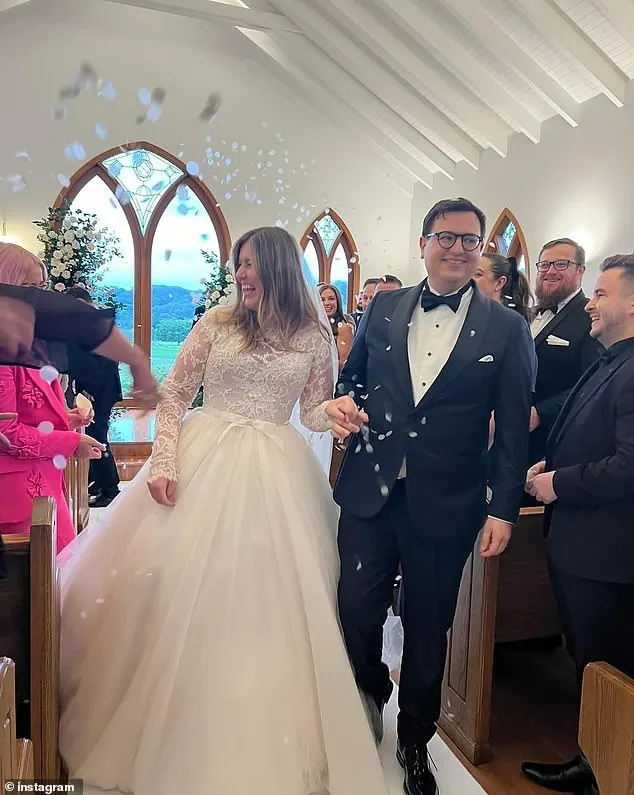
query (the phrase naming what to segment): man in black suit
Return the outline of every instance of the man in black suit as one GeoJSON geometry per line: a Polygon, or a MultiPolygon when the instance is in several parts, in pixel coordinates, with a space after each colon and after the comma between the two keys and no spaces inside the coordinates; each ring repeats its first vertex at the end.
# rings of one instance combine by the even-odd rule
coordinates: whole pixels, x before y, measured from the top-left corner
{"type": "MultiPolygon", "coordinates": [[[[529,469],[527,487],[535,498],[547,505],[545,522],[550,571],[568,646],[576,667],[580,687],[585,666],[595,660],[609,663],[634,678],[634,255],[618,256],[605,259],[592,299],[585,307],[591,321],[591,335],[605,346],[605,353],[590,367],[572,391],[548,438],[546,459],[529,469]]],[[[590,795],[597,792],[589,766],[581,755],[564,765],[523,764],[523,771],[532,781],[555,790],[590,795]]]]}
{"type": "Polygon", "coordinates": [[[531,395],[534,383],[534,350],[528,327],[520,315],[482,296],[472,278],[479,261],[485,230],[484,213],[464,198],[438,202],[424,219],[420,247],[430,277],[414,288],[376,294],[366,313],[341,376],[340,397],[328,405],[333,434],[341,439],[367,423],[350,443],[335,488],[335,498],[342,510],[338,537],[341,562],[339,603],[342,626],[359,687],[364,694],[377,739],[382,736],[382,710],[392,691],[388,668],[381,662],[382,628],[391,602],[396,572],[402,566],[404,646],[399,693],[398,757],[405,770],[405,791],[411,795],[435,795],[437,788],[428,764],[427,747],[440,712],[441,687],[446,653],[446,633],[452,624],[463,567],[482,528],[481,555],[497,555],[506,548],[519,509],[525,477],[531,395]],[[496,417],[495,473],[490,507],[486,504],[489,422],[492,410],[496,417]]]}
{"type": "Polygon", "coordinates": [[[544,458],[546,441],[554,423],[571,389],[585,371],[601,353],[601,345],[590,336],[590,320],[584,309],[588,300],[581,289],[581,283],[585,268],[585,251],[579,244],[567,237],[548,242],[543,246],[537,265],[536,293],[538,304],[536,315],[531,325],[538,361],[538,370],[530,424],[529,466],[544,458]]]}

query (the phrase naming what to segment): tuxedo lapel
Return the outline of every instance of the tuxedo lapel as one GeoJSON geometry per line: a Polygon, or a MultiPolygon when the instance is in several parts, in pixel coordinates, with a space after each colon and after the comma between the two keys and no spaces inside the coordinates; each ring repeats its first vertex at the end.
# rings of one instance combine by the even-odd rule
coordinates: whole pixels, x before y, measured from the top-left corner
{"type": "Polygon", "coordinates": [[[489,318],[490,308],[490,303],[473,283],[473,293],[470,305],[464,323],[454,347],[446,363],[435,380],[416,407],[419,408],[431,399],[442,393],[460,374],[465,367],[473,361],[480,347],[489,318]]]}
{"type": "Polygon", "coordinates": [[[628,357],[623,357],[614,361],[609,367],[605,367],[605,375],[596,384],[581,397],[579,394],[584,385],[588,382],[602,364],[600,360],[588,370],[570,394],[563,407],[558,419],[551,433],[550,438],[554,443],[558,442],[568,429],[573,421],[584,407],[604,386],[609,379],[613,376],[628,357]]]}
{"type": "Polygon", "coordinates": [[[555,315],[553,319],[541,330],[535,338],[535,346],[538,346],[547,339],[566,318],[573,311],[581,304],[585,302],[586,298],[582,290],[559,311],[555,315]]]}
{"type": "Polygon", "coordinates": [[[388,335],[390,350],[387,352],[389,356],[406,403],[411,409],[414,403],[411,374],[408,351],[408,344],[409,330],[413,313],[419,307],[424,281],[403,295],[396,308],[391,318],[388,335]]]}

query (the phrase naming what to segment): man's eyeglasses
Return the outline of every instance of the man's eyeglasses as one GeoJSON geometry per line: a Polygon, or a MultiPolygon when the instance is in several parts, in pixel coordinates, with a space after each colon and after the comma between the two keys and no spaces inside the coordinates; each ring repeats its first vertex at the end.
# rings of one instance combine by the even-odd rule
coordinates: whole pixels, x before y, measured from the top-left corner
{"type": "Polygon", "coordinates": [[[454,246],[458,239],[461,240],[463,250],[469,252],[476,250],[482,244],[483,240],[481,236],[470,233],[464,234],[459,234],[447,231],[437,233],[433,233],[426,235],[427,240],[435,236],[441,248],[448,250],[454,246]]]}
{"type": "Polygon", "coordinates": [[[578,266],[578,263],[569,260],[565,260],[556,260],[551,262],[543,261],[537,263],[536,266],[537,271],[544,273],[548,271],[552,267],[558,271],[563,271],[567,269],[572,265],[574,266],[578,266]]]}

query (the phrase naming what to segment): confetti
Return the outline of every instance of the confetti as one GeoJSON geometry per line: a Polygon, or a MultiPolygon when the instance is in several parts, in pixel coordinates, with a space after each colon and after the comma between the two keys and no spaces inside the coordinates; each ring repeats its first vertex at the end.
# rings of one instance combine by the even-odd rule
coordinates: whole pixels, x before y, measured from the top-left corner
{"type": "Polygon", "coordinates": [[[94,129],[95,134],[99,139],[104,140],[107,138],[108,134],[107,128],[101,123],[96,123],[94,129]]]}
{"type": "Polygon", "coordinates": [[[59,122],[65,120],[67,114],[67,110],[65,106],[57,106],[52,109],[52,117],[54,121],[59,122]]]}
{"type": "Polygon", "coordinates": [[[13,193],[18,192],[26,187],[26,183],[24,179],[21,175],[15,174],[17,175],[11,175],[5,179],[9,184],[13,193]]]}
{"type": "Polygon", "coordinates": [[[413,438],[417,438],[418,434],[416,431],[410,431],[409,434],[410,437],[413,438]]]}
{"type": "Polygon", "coordinates": [[[167,261],[169,261],[172,255],[172,250],[168,249],[166,249],[164,254],[166,262],[167,261]]]}
{"type": "Polygon", "coordinates": [[[107,100],[113,100],[117,97],[117,92],[111,82],[107,82],[102,84],[98,92],[99,96],[100,96],[107,100]]]}
{"type": "Polygon", "coordinates": [[[380,486],[380,492],[382,496],[387,497],[389,494],[389,490],[388,486],[384,483],[383,482],[380,486]]]}
{"type": "Polygon", "coordinates": [[[72,160],[76,160],[80,161],[86,159],[86,151],[82,144],[76,141],[72,142],[72,143],[65,147],[65,152],[67,159],[72,160]]]}
{"type": "Polygon", "coordinates": [[[44,365],[39,371],[40,376],[46,383],[50,384],[54,382],[59,376],[58,372],[53,366],[49,365],[44,365]]]}
{"type": "Polygon", "coordinates": [[[198,164],[194,161],[189,161],[186,165],[186,169],[188,174],[192,176],[196,176],[200,172],[200,168],[198,164]]]}
{"type": "Polygon", "coordinates": [[[199,116],[200,121],[206,123],[210,123],[216,116],[221,105],[221,96],[217,93],[212,93],[209,97],[205,106],[199,116]]]}
{"type": "Polygon", "coordinates": [[[46,435],[52,433],[54,429],[53,423],[49,421],[42,421],[38,426],[38,431],[41,433],[46,435]]]}
{"type": "Polygon", "coordinates": [[[137,93],[138,98],[142,105],[149,106],[151,102],[151,93],[148,89],[144,88],[140,88],[137,93]]]}
{"type": "Polygon", "coordinates": [[[55,455],[52,460],[53,465],[56,469],[61,470],[65,469],[67,464],[67,460],[64,456],[60,455],[55,455]]]}

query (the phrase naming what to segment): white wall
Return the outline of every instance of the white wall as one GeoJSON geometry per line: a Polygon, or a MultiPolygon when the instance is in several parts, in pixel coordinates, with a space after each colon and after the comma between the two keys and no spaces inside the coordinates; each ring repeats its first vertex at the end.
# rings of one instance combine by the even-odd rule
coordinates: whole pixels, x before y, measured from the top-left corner
{"type": "Polygon", "coordinates": [[[219,171],[204,164],[201,174],[222,206],[233,239],[252,226],[274,223],[278,217],[289,220],[289,230],[299,237],[311,219],[329,205],[345,220],[358,244],[363,276],[408,270],[411,198],[390,181],[390,165],[305,103],[297,104],[288,88],[274,79],[252,57],[254,47],[232,29],[109,3],[86,3],[79,0],[57,0],[46,4],[27,4],[2,14],[0,25],[0,72],[4,77],[0,115],[0,178],[19,173],[25,177],[28,187],[14,194],[6,181],[0,181],[0,221],[6,216],[8,231],[33,250],[38,248],[33,220],[44,216],[60,190],[57,174],[71,175],[82,163],[67,161],[64,147],[77,139],[86,149],[88,158],[121,143],[143,139],[203,165],[207,134],[212,136],[213,149],[230,150],[233,142],[248,145],[248,151],[234,156],[232,168],[240,167],[240,189],[230,201],[223,200],[224,189],[215,181],[219,171]],[[65,123],[54,122],[51,115],[60,87],[71,83],[84,59],[115,85],[118,95],[112,103],[85,93],[68,104],[69,113],[65,123]],[[273,150],[283,166],[283,149],[288,149],[286,204],[279,206],[273,180],[254,182],[263,199],[261,206],[244,201],[244,183],[257,174],[258,149],[273,150]],[[167,89],[164,115],[157,124],[135,124],[141,108],[136,95],[139,87],[167,89]],[[210,93],[219,90],[224,100],[214,124],[206,127],[196,119],[210,93]],[[108,140],[100,141],[93,132],[97,121],[109,128],[108,140]],[[293,203],[313,208],[301,221],[293,203]],[[30,160],[14,157],[19,152],[28,152],[30,160]],[[307,175],[301,175],[301,163],[307,164],[307,175]]]}
{"type": "Polygon", "coordinates": [[[490,152],[484,154],[479,172],[460,164],[454,183],[439,175],[432,191],[417,186],[413,202],[410,242],[410,256],[415,257],[422,219],[434,202],[445,197],[466,196],[485,210],[489,227],[494,224],[500,212],[507,207],[514,213],[526,236],[531,262],[535,263],[541,243],[556,237],[568,236],[578,239],[587,249],[588,267],[584,283],[586,292],[591,290],[602,259],[614,253],[631,253],[634,248],[634,86],[631,83],[625,107],[619,108],[600,96],[584,105],[579,127],[572,128],[559,118],[548,121],[543,125],[541,142],[535,145],[522,136],[513,137],[506,160],[490,152]]]}

